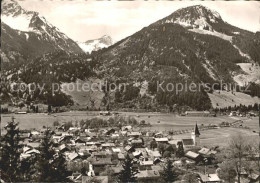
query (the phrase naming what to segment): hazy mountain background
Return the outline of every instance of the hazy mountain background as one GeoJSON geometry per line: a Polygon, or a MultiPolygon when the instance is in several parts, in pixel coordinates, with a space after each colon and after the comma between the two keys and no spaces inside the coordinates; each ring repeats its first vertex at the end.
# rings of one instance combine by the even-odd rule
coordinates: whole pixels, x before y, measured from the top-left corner
{"type": "Polygon", "coordinates": [[[106,48],[112,45],[113,43],[111,36],[105,35],[100,38],[92,40],[88,40],[84,42],[78,42],[78,44],[82,50],[86,53],[91,53],[93,51],[97,51],[103,48],[106,48]]]}

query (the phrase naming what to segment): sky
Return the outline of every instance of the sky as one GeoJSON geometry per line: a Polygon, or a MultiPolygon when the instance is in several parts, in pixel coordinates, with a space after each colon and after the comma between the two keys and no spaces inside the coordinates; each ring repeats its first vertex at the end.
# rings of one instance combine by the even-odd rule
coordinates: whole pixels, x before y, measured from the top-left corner
{"type": "Polygon", "coordinates": [[[253,32],[260,31],[260,2],[244,1],[165,1],[97,1],[75,0],[18,0],[18,3],[25,9],[39,12],[43,16],[52,24],[57,27],[68,36],[76,41],[84,42],[84,41],[98,38],[107,35],[111,36],[114,42],[118,41],[126,37],[131,35],[154,22],[169,15],[180,8],[200,4],[219,12],[223,20],[233,25],[253,32]]]}

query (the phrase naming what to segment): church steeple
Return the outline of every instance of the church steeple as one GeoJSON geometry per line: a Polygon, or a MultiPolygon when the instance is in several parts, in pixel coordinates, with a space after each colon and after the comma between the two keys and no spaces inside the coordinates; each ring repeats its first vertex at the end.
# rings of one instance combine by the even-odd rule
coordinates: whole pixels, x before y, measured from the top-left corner
{"type": "Polygon", "coordinates": [[[198,130],[197,122],[194,130],[194,132],[196,136],[199,135],[200,135],[199,128],[198,130]]]}
{"type": "Polygon", "coordinates": [[[199,129],[197,125],[197,122],[194,129],[194,130],[191,134],[191,139],[192,137],[195,146],[200,146],[200,134],[199,129]]]}

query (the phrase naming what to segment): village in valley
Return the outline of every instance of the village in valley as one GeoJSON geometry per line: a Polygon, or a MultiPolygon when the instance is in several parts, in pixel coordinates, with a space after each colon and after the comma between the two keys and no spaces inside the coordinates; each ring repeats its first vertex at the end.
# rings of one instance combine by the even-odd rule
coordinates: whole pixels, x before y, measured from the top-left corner
{"type": "MultiPolygon", "coordinates": [[[[140,116],[130,116],[122,115],[118,112],[102,111],[91,118],[85,120],[61,122],[57,120],[51,125],[36,129],[23,129],[19,130],[19,162],[24,166],[31,167],[30,171],[22,173],[26,181],[36,180],[34,178],[39,173],[35,167],[39,166],[38,162],[46,150],[53,156],[49,158],[48,162],[55,162],[55,158],[64,157],[64,176],[66,181],[87,183],[98,182],[102,183],[119,182],[132,180],[132,182],[150,183],[155,182],[183,182],[192,183],[196,182],[205,183],[236,182],[239,178],[241,183],[259,182],[259,162],[258,143],[248,136],[235,133],[226,137],[225,140],[226,146],[219,145],[213,141],[211,145],[206,145],[202,143],[205,132],[214,133],[214,131],[221,131],[227,129],[234,130],[239,129],[250,131],[253,133],[251,129],[244,128],[242,120],[237,120],[231,123],[227,122],[223,122],[216,125],[199,125],[194,122],[192,128],[183,130],[165,129],[167,130],[155,130],[150,128],[155,125],[160,126],[163,121],[152,124],[144,120],[138,120],[140,116]],[[240,151],[244,153],[240,157],[236,156],[241,152],[240,151]],[[27,162],[35,162],[32,164],[27,162]]],[[[207,112],[201,112],[191,111],[179,116],[185,118],[212,119],[207,112]]],[[[2,137],[8,136],[20,127],[13,116],[10,123],[5,125],[2,137]]],[[[10,177],[2,172],[1,179],[2,182],[9,182],[10,177]]],[[[240,118],[239,112],[232,111],[228,116],[240,118]]],[[[253,114],[248,113],[246,118],[256,118],[253,114]]],[[[16,114],[17,118],[24,115],[31,115],[24,113],[16,114]]],[[[49,116],[55,116],[59,113],[49,113],[49,116]]],[[[152,119],[154,116],[147,116],[147,119],[152,119]]]]}
{"type": "Polygon", "coordinates": [[[260,183],[259,129],[260,103],[260,51],[259,3],[252,1],[223,2],[219,1],[130,1],[73,1],[1,0],[1,46],[0,50],[1,64],[0,100],[1,104],[0,119],[0,183],[29,182],[116,183],[260,183]]]}

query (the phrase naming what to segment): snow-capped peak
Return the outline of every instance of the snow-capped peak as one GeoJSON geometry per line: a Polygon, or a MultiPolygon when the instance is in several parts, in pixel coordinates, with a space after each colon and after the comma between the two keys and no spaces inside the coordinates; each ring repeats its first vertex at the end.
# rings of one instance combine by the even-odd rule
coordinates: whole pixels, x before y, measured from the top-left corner
{"type": "Polygon", "coordinates": [[[111,46],[113,43],[112,38],[110,36],[106,35],[105,35],[100,38],[92,40],[90,40],[83,42],[78,42],[78,44],[83,51],[87,53],[91,53],[93,51],[97,51],[97,50],[111,46]]]}
{"type": "Polygon", "coordinates": [[[1,20],[13,29],[23,31],[30,32],[31,30],[29,24],[30,26],[30,20],[31,20],[33,16],[38,15],[38,13],[24,10],[16,1],[12,0],[4,0],[2,4],[2,7],[1,20]]]}
{"type": "Polygon", "coordinates": [[[42,16],[40,16],[38,12],[30,11],[28,11],[24,9],[14,0],[4,0],[2,9],[2,13],[1,18],[3,22],[13,29],[20,31],[27,32],[33,32],[40,35],[46,35],[50,38],[54,40],[56,39],[54,38],[60,38],[69,39],[66,35],[60,32],[59,29],[52,25],[42,16]]]}
{"type": "MultiPolygon", "coordinates": [[[[45,43],[50,46],[51,45],[56,48],[60,50],[75,50],[75,52],[82,52],[78,45],[74,41],[69,38],[57,28],[51,24],[42,16],[40,16],[38,12],[25,10],[14,0],[4,0],[2,3],[2,12],[1,17],[2,23],[7,25],[10,28],[17,31],[18,35],[25,37],[27,42],[40,43],[45,43]]],[[[47,47],[46,50],[49,51],[47,47]]]]}

